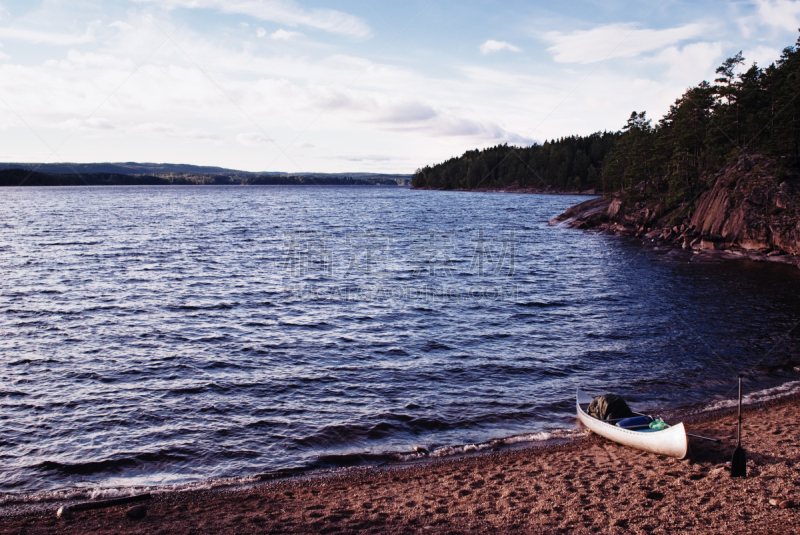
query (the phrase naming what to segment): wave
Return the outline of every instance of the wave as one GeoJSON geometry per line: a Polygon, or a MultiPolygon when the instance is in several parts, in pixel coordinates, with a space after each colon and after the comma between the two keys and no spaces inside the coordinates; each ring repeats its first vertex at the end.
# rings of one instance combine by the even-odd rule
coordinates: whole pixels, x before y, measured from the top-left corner
{"type": "MultiPolygon", "coordinates": [[[[28,494],[0,493],[0,506],[19,505],[31,505],[82,500],[108,499],[146,493],[158,494],[249,485],[257,482],[314,473],[335,472],[342,469],[366,468],[434,459],[440,459],[520,447],[552,444],[579,438],[590,434],[586,428],[571,427],[552,429],[530,433],[523,433],[481,442],[437,446],[429,448],[419,446],[409,451],[357,452],[322,454],[310,459],[301,466],[273,470],[257,474],[209,479],[198,481],[159,485],[101,486],[51,490],[28,494]]],[[[170,452],[148,453],[100,461],[76,464],[49,462],[40,463],[37,468],[42,471],[56,471],[67,474],[88,475],[104,471],[117,471],[141,465],[148,462],[185,461],[191,457],[191,452],[170,452]]],[[[353,431],[359,430],[363,433],[384,432],[399,426],[395,423],[384,421],[373,426],[332,425],[308,439],[307,443],[329,440],[333,437],[349,436],[353,439],[353,431]]],[[[800,393],[800,381],[791,381],[783,384],[744,395],[743,404],[751,405],[800,393]]],[[[440,430],[447,429],[447,425],[436,419],[415,418],[401,414],[386,414],[381,417],[430,429],[440,430]]],[[[697,413],[735,407],[737,400],[720,400],[702,407],[697,413]]],[[[269,425],[273,422],[263,420],[254,426],[269,425]]]]}
{"type": "MultiPolygon", "coordinates": [[[[742,405],[753,405],[797,394],[800,394],[800,381],[791,381],[777,386],[749,393],[742,396],[742,405]]],[[[738,398],[714,401],[700,408],[696,413],[712,412],[718,410],[732,408],[738,406],[738,398]]]]}
{"type": "Polygon", "coordinates": [[[168,306],[167,309],[174,311],[183,311],[206,310],[229,310],[235,308],[239,303],[227,303],[223,302],[223,303],[212,304],[208,305],[186,305],[168,306]]]}
{"type": "Polygon", "coordinates": [[[519,302],[515,303],[517,306],[526,307],[548,308],[551,307],[561,307],[568,306],[568,303],[558,302],[559,301],[548,302],[544,302],[535,301],[531,302],[519,302]]]}
{"type": "Polygon", "coordinates": [[[65,475],[79,475],[84,476],[102,473],[115,473],[147,464],[170,462],[184,462],[191,459],[194,452],[186,450],[173,450],[161,452],[147,452],[129,456],[122,456],[118,458],[78,463],[64,463],[53,461],[44,461],[32,467],[36,470],[42,472],[55,472],[65,475]]]}
{"type": "MultiPolygon", "coordinates": [[[[139,495],[145,493],[156,495],[176,492],[195,491],[252,484],[259,481],[272,478],[270,474],[258,474],[258,475],[217,478],[198,481],[161,485],[102,486],[93,486],[51,490],[25,494],[0,493],[0,507],[4,507],[16,505],[43,505],[54,502],[61,503],[88,500],[100,500],[139,495]]],[[[295,471],[285,471],[289,473],[298,473],[295,471]]]]}

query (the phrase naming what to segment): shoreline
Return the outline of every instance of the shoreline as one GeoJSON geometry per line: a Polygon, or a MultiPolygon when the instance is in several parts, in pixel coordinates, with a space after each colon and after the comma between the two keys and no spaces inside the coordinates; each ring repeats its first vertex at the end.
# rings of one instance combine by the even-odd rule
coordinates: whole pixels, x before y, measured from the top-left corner
{"type": "Polygon", "coordinates": [[[613,200],[593,190],[581,191],[556,191],[531,188],[485,188],[467,189],[459,188],[450,190],[426,187],[411,187],[412,190],[427,191],[456,191],[461,192],[592,196],[596,198],[573,206],[549,221],[552,226],[563,224],[570,228],[632,238],[657,250],[669,250],[674,256],[696,262],[710,262],[736,260],[746,260],[784,264],[800,268],[800,256],[780,251],[768,251],[744,249],[740,247],[729,247],[716,237],[697,238],[691,243],[685,240],[686,233],[676,227],[654,228],[624,224],[609,220],[608,213],[613,200]]]}
{"type": "Polygon", "coordinates": [[[522,194],[566,195],[598,196],[602,194],[596,193],[594,189],[582,191],[555,191],[550,189],[530,188],[517,188],[513,187],[501,188],[478,188],[468,189],[460,188],[450,189],[427,187],[412,187],[410,189],[416,191],[441,191],[462,192],[485,193],[499,193],[522,194]]]}
{"type": "Polygon", "coordinates": [[[76,513],[68,519],[57,519],[54,511],[64,502],[44,502],[27,511],[9,504],[0,519],[0,533],[85,533],[150,533],[164,527],[170,533],[221,531],[254,532],[361,531],[399,532],[430,527],[431,532],[480,532],[489,529],[501,532],[529,532],[569,530],[658,532],[680,530],[742,532],[767,531],[776,521],[788,526],[797,524],[799,508],[770,506],[769,499],[778,496],[797,504],[800,499],[800,445],[792,437],[793,422],[800,418],[800,393],[794,392],[776,398],[752,401],[744,407],[743,446],[748,453],[749,479],[732,480],[724,469],[735,444],[736,408],[724,406],[690,415],[683,419],[693,433],[723,440],[718,444],[692,439],[690,444],[694,459],[681,461],[633,450],[590,434],[555,444],[536,445],[374,467],[356,467],[328,473],[308,473],[285,478],[205,489],[155,493],[152,500],[145,503],[149,513],[142,521],[125,519],[126,506],[76,513]],[[613,501],[612,511],[627,511],[609,524],[604,518],[609,514],[602,504],[613,501]],[[673,522],[687,514],[697,523],[673,522]],[[736,518],[725,518],[730,506],[737,511],[736,518]],[[746,504],[747,526],[739,513],[746,504]],[[721,487],[733,494],[720,498],[721,487]],[[655,524],[652,512],[663,510],[655,524]],[[700,503],[701,508],[703,516],[693,509],[700,503]],[[756,435],[766,425],[769,431],[756,435]]]}
{"type": "MultiPolygon", "coordinates": [[[[332,465],[325,467],[304,467],[276,469],[272,471],[248,474],[237,474],[178,483],[133,485],[127,486],[117,485],[62,488],[15,494],[0,492],[0,519],[9,511],[15,510],[20,513],[35,512],[43,508],[51,508],[54,504],[69,505],[95,500],[113,499],[140,493],[168,494],[172,493],[208,491],[223,488],[237,488],[284,480],[321,477],[353,471],[390,469],[394,467],[413,466],[502,452],[530,449],[544,449],[582,439],[591,433],[571,414],[573,426],[534,431],[490,439],[484,442],[463,443],[437,446],[429,451],[424,447],[407,451],[390,451],[380,454],[368,453],[363,455],[371,458],[359,464],[332,465]]],[[[717,400],[700,402],[661,411],[650,411],[670,421],[690,423],[718,412],[725,413],[735,407],[736,400],[717,400]]],[[[800,400],[800,365],[792,368],[798,373],[797,377],[785,377],[784,381],[768,386],[761,384],[760,388],[744,395],[743,408],[795,396],[800,400]]],[[[359,457],[359,454],[351,454],[350,457],[359,457]]]]}
{"type": "Polygon", "coordinates": [[[669,227],[645,227],[615,220],[620,210],[618,200],[606,197],[598,197],[571,207],[561,214],[550,220],[551,227],[561,225],[578,230],[630,238],[657,251],[666,251],[673,259],[694,262],[714,262],[734,260],[749,260],[757,262],[779,263],[800,268],[800,255],[796,255],[780,250],[747,249],[727,243],[714,236],[697,235],[693,228],[686,225],[669,227]]]}

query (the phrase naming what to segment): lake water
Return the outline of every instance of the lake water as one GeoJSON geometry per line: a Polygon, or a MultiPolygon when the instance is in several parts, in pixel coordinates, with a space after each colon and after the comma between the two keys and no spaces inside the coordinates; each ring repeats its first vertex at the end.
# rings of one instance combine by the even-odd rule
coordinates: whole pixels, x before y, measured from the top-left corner
{"type": "Polygon", "coordinates": [[[296,469],[317,469],[413,458],[416,445],[440,455],[575,433],[574,388],[621,393],[636,406],[655,411],[695,411],[735,396],[736,374],[749,372],[751,392],[798,380],[797,323],[800,319],[800,270],[788,266],[742,262],[710,264],[673,260],[624,239],[549,226],[547,221],[586,197],[418,191],[384,187],[77,187],[2,189],[0,197],[0,487],[6,501],[62,489],[171,485],[296,469]]]}

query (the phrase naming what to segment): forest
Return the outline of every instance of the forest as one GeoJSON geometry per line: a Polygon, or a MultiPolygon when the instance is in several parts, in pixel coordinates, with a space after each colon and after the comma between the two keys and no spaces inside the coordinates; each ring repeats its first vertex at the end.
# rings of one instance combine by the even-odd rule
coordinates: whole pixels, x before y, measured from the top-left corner
{"type": "Polygon", "coordinates": [[[531,188],[539,190],[552,189],[559,191],[581,191],[602,188],[603,182],[602,172],[605,159],[621,135],[617,133],[598,132],[585,137],[579,136],[567,137],[527,147],[500,145],[482,150],[473,150],[434,166],[417,170],[412,178],[412,186],[418,188],[441,189],[463,189],[467,190],[481,188],[491,189],[512,187],[519,188],[531,188]]]}
{"type": "Polygon", "coordinates": [[[741,52],[726,60],[717,69],[713,83],[703,81],[680,96],[661,119],[654,124],[644,111],[633,111],[619,132],[568,137],[525,148],[504,146],[472,151],[434,166],[419,169],[412,178],[413,187],[443,189],[497,188],[529,185],[544,190],[573,191],[593,188],[606,194],[621,194],[652,204],[658,203],[667,210],[690,202],[712,186],[717,172],[743,154],[760,154],[777,162],[776,180],[795,179],[800,154],[800,44],[800,38],[793,46],[786,47],[776,61],[764,69],[752,63],[748,68],[741,52]]]}

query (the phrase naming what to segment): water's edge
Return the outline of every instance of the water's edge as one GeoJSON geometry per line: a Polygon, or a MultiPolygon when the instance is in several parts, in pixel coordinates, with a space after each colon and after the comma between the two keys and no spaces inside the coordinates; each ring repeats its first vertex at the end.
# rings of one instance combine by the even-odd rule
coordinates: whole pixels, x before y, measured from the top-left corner
{"type": "MultiPolygon", "coordinates": [[[[364,462],[321,469],[317,468],[285,470],[248,475],[239,475],[175,485],[149,486],[78,488],[61,489],[24,495],[7,493],[0,494],[0,518],[53,510],[59,506],[97,500],[103,500],[149,493],[154,496],[173,493],[234,490],[281,480],[317,478],[375,470],[391,470],[433,462],[444,462],[468,456],[478,456],[496,452],[523,449],[549,449],[578,441],[592,434],[578,423],[574,427],[546,432],[500,438],[485,443],[445,446],[428,453],[418,452],[399,452],[380,455],[363,454],[364,462]]],[[[661,413],[673,423],[682,422],[688,426],[698,425],[711,418],[720,417],[737,412],[737,401],[732,399],[661,413]]],[[[743,395],[743,405],[746,409],[783,404],[800,399],[800,378],[743,395]]]]}

